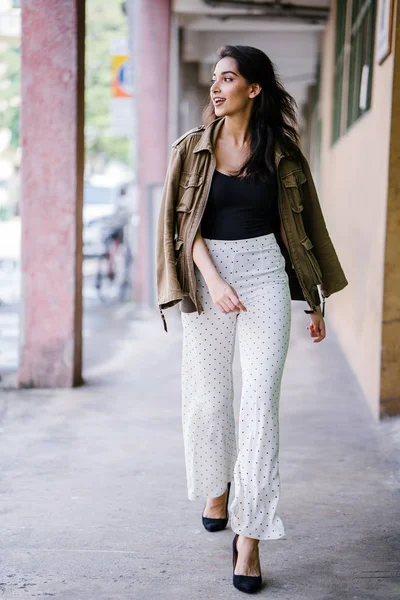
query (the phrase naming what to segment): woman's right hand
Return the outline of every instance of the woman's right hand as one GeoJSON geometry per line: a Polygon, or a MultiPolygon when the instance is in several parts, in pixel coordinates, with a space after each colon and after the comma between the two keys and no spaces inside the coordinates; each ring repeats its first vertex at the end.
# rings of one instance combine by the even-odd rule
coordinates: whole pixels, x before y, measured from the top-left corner
{"type": "Polygon", "coordinates": [[[247,311],[246,307],[242,303],[233,287],[228,284],[225,280],[218,275],[216,275],[210,280],[206,282],[210,294],[214,303],[219,309],[221,312],[225,313],[247,311]]]}

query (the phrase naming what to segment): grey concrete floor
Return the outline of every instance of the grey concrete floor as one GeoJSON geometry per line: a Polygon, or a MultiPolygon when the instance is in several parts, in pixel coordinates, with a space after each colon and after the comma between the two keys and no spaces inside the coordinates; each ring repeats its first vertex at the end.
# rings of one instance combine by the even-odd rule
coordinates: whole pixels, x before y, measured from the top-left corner
{"type": "MultiPolygon", "coordinates": [[[[179,312],[166,311],[170,332],[165,335],[157,312],[135,317],[128,309],[102,309],[85,329],[85,386],[74,390],[0,390],[1,423],[0,482],[0,598],[11,599],[49,596],[67,600],[202,600],[245,597],[232,587],[231,530],[210,534],[201,527],[202,501],[190,502],[187,498],[181,429],[180,400],[181,333],[179,312]]],[[[400,457],[400,419],[375,422],[329,326],[327,340],[313,345],[305,328],[308,322],[301,303],[293,303],[291,342],[283,380],[280,413],[280,445],[281,498],[278,512],[285,525],[287,538],[259,544],[265,588],[258,595],[273,600],[398,600],[400,596],[400,457]]],[[[239,401],[240,376],[237,356],[235,408],[239,401]]]]}

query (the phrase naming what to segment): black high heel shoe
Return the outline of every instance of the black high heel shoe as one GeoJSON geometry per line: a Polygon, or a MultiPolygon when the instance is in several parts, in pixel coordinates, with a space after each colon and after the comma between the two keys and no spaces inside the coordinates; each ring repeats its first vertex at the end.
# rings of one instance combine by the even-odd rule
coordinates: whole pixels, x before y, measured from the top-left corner
{"type": "Polygon", "coordinates": [[[237,589],[243,592],[248,593],[254,593],[258,591],[261,587],[262,583],[262,576],[251,576],[235,575],[234,572],[238,556],[238,553],[236,545],[238,537],[239,537],[237,533],[233,540],[233,586],[237,589]]]}
{"type": "MultiPolygon", "coordinates": [[[[229,482],[227,487],[228,491],[226,503],[226,513],[227,517],[218,519],[205,517],[202,514],[202,522],[205,529],[210,532],[214,532],[222,530],[226,527],[229,517],[228,510],[229,496],[230,492],[231,482],[229,482]]],[[[204,508],[203,511],[204,514],[204,508]]]]}

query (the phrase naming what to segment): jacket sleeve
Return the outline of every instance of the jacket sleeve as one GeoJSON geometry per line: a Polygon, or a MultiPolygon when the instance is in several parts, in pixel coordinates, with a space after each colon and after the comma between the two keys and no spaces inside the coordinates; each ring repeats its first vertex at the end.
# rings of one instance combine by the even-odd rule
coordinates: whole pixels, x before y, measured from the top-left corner
{"type": "Polygon", "coordinates": [[[163,190],[160,210],[158,218],[157,241],[156,255],[157,259],[157,287],[158,303],[160,308],[169,308],[181,301],[183,297],[181,287],[177,277],[175,262],[175,250],[174,246],[175,224],[175,208],[178,195],[178,190],[182,161],[180,152],[177,148],[173,146],[171,152],[165,180],[163,190]]]}
{"type": "Polygon", "coordinates": [[[303,185],[303,202],[304,206],[303,215],[304,226],[313,244],[313,252],[319,264],[322,274],[322,293],[326,297],[344,288],[348,283],[340,263],[333,244],[328,233],[313,179],[308,162],[305,157],[301,154],[302,168],[307,180],[303,185]]]}

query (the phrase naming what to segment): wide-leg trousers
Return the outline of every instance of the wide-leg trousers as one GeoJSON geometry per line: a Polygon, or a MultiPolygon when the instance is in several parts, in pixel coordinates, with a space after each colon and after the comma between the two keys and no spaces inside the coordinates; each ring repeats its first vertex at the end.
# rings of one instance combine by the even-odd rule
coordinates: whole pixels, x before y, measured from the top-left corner
{"type": "Polygon", "coordinates": [[[189,500],[221,496],[226,489],[228,481],[232,481],[229,511],[232,529],[235,533],[260,540],[270,540],[285,537],[284,523],[276,513],[280,492],[279,455],[279,406],[281,381],[289,343],[291,322],[290,290],[284,260],[274,233],[258,237],[231,241],[204,239],[218,273],[234,288],[247,310],[239,313],[222,313],[213,302],[200,270],[195,266],[198,292],[204,309],[203,313],[182,313],[183,337],[181,382],[182,398],[182,421],[188,494],[189,500]],[[235,427],[233,400],[233,361],[236,331],[238,335],[242,375],[242,387],[237,431],[235,427]]]}

